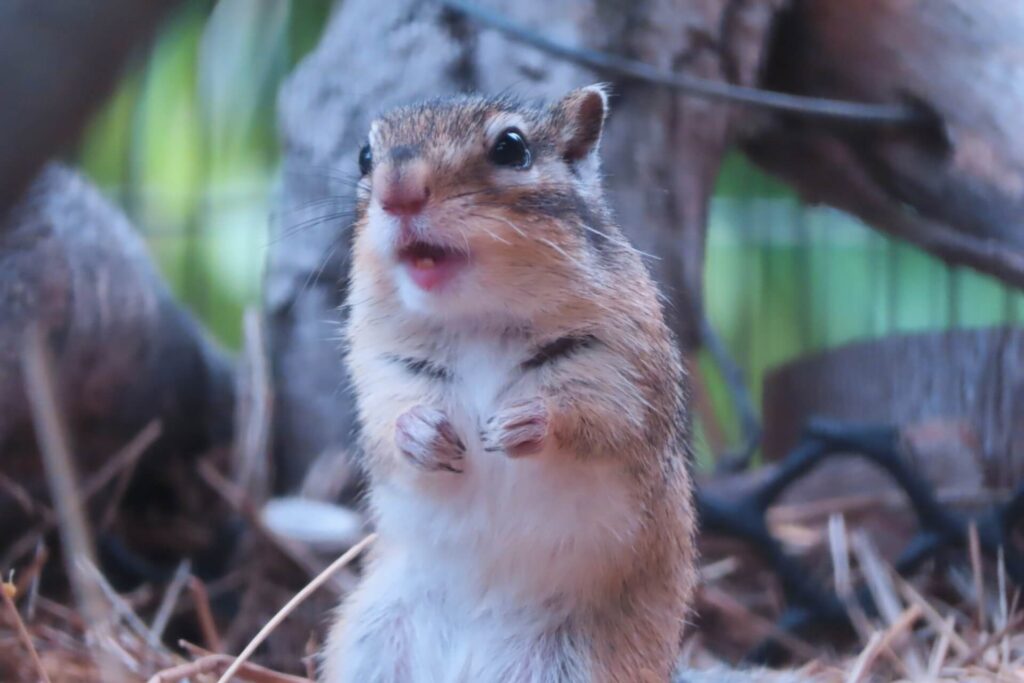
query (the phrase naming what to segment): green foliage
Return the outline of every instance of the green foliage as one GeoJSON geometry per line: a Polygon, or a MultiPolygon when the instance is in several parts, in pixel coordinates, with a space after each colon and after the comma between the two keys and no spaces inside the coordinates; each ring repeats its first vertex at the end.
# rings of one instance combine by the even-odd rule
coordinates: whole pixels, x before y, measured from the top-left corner
{"type": "Polygon", "coordinates": [[[149,51],[141,55],[110,102],[94,120],[79,149],[78,161],[85,172],[123,206],[145,235],[158,264],[175,293],[199,315],[221,341],[234,348],[240,341],[240,320],[245,307],[258,302],[266,246],[272,184],[279,155],[275,119],[277,90],[284,76],[315,43],[330,12],[328,0],[256,3],[249,0],[191,1],[168,22],[149,51]]]}
{"type": "Polygon", "coordinates": [[[741,154],[737,150],[726,155],[722,163],[715,189],[716,196],[725,197],[760,197],[791,198],[795,196],[792,190],[780,181],[762,172],[741,154]]]}

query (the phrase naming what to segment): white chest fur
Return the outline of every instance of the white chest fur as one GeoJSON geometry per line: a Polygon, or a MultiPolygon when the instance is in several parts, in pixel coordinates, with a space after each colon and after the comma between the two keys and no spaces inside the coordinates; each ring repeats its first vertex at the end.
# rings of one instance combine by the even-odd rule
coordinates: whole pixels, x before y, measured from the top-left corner
{"type": "MultiPolygon", "coordinates": [[[[517,460],[482,448],[479,433],[482,424],[506,402],[535,396],[539,389],[536,377],[522,371],[521,362],[530,355],[526,346],[510,342],[470,339],[457,344],[447,362],[453,373],[441,400],[467,446],[463,473],[431,472],[429,483],[417,478],[418,486],[407,486],[408,481],[383,482],[371,492],[381,535],[392,555],[383,555],[374,582],[390,592],[401,586],[412,618],[423,621],[423,631],[446,629],[453,651],[492,652],[496,650],[470,644],[483,638],[523,638],[531,629],[540,633],[585,597],[609,565],[621,561],[641,520],[620,464],[551,448],[517,460]]],[[[428,638],[423,647],[437,647],[428,638]]]]}

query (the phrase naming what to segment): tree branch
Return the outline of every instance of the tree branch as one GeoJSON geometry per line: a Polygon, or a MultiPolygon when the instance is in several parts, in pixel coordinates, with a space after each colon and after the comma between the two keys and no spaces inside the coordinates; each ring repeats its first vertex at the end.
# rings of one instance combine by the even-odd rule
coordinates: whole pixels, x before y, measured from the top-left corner
{"type": "Polygon", "coordinates": [[[444,7],[477,23],[500,32],[510,39],[530,46],[579,65],[660,86],[672,88],[697,96],[799,115],[833,119],[854,123],[877,125],[904,125],[917,123],[924,120],[923,114],[912,106],[903,104],[879,104],[851,102],[770,91],[702,78],[687,74],[662,71],[646,63],[591,49],[572,47],[559,43],[510,20],[502,14],[463,0],[439,0],[444,7]]]}

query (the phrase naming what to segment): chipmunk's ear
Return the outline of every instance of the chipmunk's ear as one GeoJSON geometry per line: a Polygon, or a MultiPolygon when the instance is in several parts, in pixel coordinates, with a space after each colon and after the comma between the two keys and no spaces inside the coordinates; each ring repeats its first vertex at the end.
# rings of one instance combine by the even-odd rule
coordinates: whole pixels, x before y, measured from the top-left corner
{"type": "Polygon", "coordinates": [[[608,107],[608,90],[604,84],[597,84],[573,90],[554,106],[555,119],[561,127],[562,145],[562,153],[567,162],[574,163],[586,158],[597,147],[601,134],[608,107]]]}

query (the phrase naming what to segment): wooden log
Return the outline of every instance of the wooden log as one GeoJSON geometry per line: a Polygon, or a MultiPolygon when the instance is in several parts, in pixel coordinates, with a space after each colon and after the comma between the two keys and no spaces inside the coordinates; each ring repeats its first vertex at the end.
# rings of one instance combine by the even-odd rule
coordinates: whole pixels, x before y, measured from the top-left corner
{"type": "Polygon", "coordinates": [[[965,443],[975,441],[983,485],[997,488],[1012,487],[1024,478],[1024,352],[1024,330],[1017,327],[900,335],[878,340],[850,344],[802,358],[775,369],[766,377],[764,388],[764,452],[769,459],[779,458],[795,444],[807,420],[816,415],[854,422],[892,424],[898,426],[935,421],[960,425],[972,435],[964,438],[965,443]]]}
{"type": "MultiPolygon", "coordinates": [[[[232,362],[212,344],[195,320],[177,304],[152,265],[142,240],[124,217],[78,174],[57,165],[47,167],[0,228],[0,472],[19,484],[32,498],[45,499],[45,487],[24,391],[20,357],[26,329],[39,325],[50,343],[66,421],[82,478],[89,476],[151,421],[160,421],[162,435],[138,465],[155,484],[171,468],[215,446],[227,444],[231,440],[234,381],[232,362]]],[[[12,496],[0,491],[0,537],[13,530],[25,532],[22,508],[12,496]]]]}

